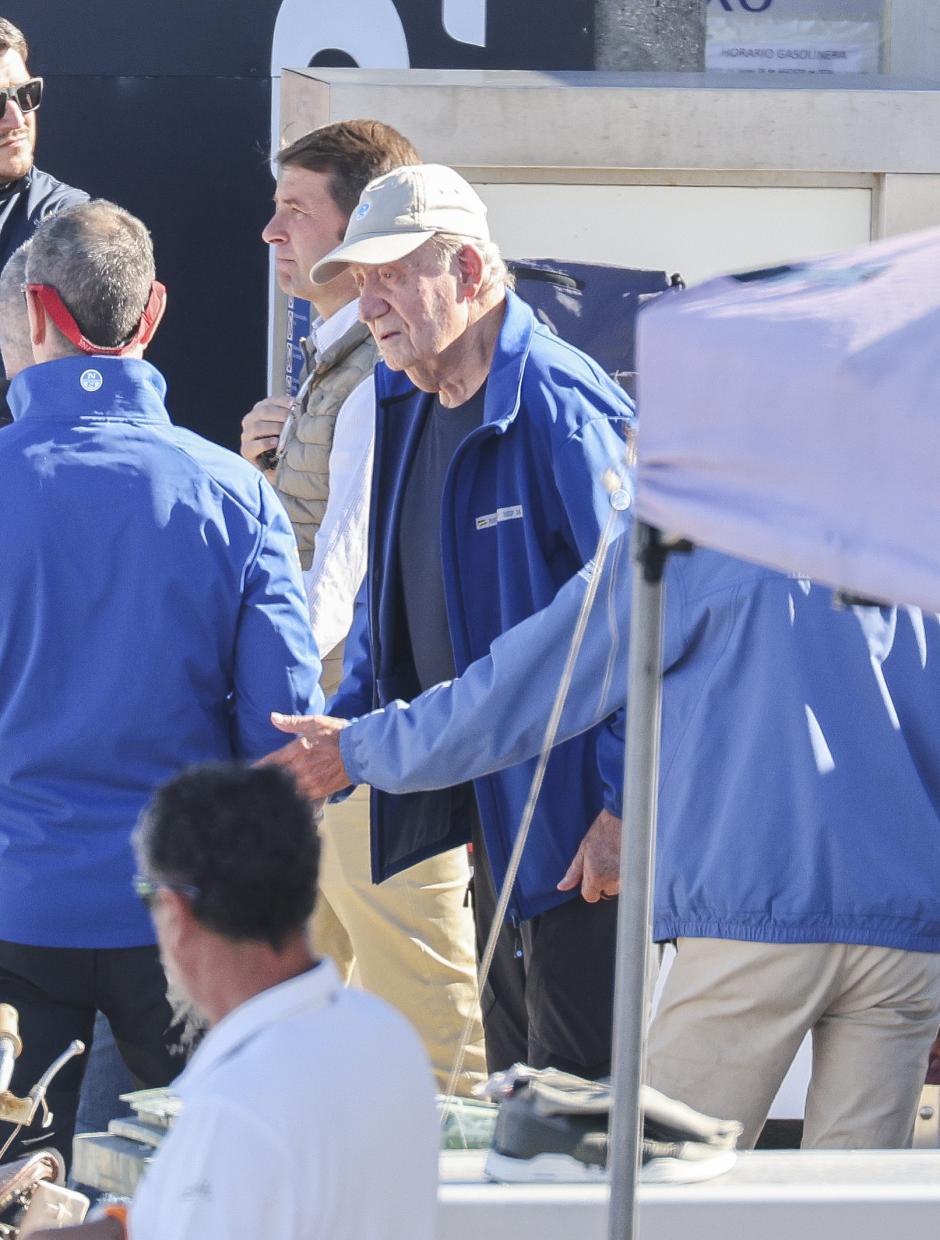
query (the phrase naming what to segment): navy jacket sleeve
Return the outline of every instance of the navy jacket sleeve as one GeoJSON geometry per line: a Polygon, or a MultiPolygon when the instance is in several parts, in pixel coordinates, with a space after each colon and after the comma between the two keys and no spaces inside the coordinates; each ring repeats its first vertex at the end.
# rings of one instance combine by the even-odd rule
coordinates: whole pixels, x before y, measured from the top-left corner
{"type": "Polygon", "coordinates": [[[57,183],[55,189],[41,200],[31,217],[31,223],[35,226],[49,215],[54,214],[67,208],[89,201],[89,195],[83,190],[61,183],[57,183]]]}

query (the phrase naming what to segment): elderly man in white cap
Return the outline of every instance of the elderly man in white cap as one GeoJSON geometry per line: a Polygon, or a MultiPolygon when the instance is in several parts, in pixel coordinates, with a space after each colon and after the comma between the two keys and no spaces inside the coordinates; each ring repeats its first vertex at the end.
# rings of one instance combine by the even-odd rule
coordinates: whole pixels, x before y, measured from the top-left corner
{"type": "MultiPolygon", "coordinates": [[[[609,509],[604,471],[621,468],[632,405],[596,363],[543,328],[510,289],[511,279],[488,230],[485,206],[469,184],[447,166],[425,165],[397,169],[367,185],[342,242],[312,269],[317,282],[350,268],[361,297],[360,311],[382,354],[375,371],[377,416],[368,570],[347,652],[346,675],[327,721],[284,716],[274,722],[302,738],[269,760],[287,762],[306,791],[318,795],[349,785],[339,747],[342,721],[420,693],[459,674],[501,633],[545,606],[591,557],[609,509]]],[[[494,1071],[519,1060],[597,1077],[609,1072],[616,907],[617,875],[622,718],[617,714],[553,752],[483,1002],[488,1065],[494,1071]]],[[[474,843],[477,940],[485,938],[531,782],[533,761],[468,784],[458,762],[449,789],[413,794],[390,783],[372,791],[372,863],[375,882],[461,842],[474,843]]],[[[533,685],[532,692],[550,697],[554,687],[533,685]]]]}

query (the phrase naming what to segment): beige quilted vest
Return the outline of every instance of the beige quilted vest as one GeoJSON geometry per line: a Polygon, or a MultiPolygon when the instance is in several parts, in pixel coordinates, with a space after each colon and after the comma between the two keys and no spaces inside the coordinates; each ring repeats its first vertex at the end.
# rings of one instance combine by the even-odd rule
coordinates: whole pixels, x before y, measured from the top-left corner
{"type": "Polygon", "coordinates": [[[329,460],[332,447],[336,417],[343,403],[361,381],[372,372],[378,355],[372,336],[365,324],[357,322],[317,358],[315,374],[300,409],[295,412],[284,450],[279,460],[275,477],[275,486],[293,525],[303,569],[308,569],[312,564],[315,536],[324,516],[329,494],[329,460]]]}

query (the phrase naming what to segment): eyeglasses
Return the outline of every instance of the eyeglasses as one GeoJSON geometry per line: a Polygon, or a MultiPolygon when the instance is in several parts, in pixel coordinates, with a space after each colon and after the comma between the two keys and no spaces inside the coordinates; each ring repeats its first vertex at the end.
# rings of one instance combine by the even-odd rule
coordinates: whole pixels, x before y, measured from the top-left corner
{"type": "Polygon", "coordinates": [[[197,886],[185,884],[180,884],[154,879],[138,874],[132,878],[132,885],[135,893],[147,906],[151,907],[160,889],[171,890],[187,896],[194,901],[202,894],[197,886]]]}
{"type": "Polygon", "coordinates": [[[0,118],[5,114],[7,105],[11,101],[15,102],[22,113],[27,114],[36,110],[40,107],[43,91],[43,77],[35,77],[18,86],[0,89],[0,118]]]}

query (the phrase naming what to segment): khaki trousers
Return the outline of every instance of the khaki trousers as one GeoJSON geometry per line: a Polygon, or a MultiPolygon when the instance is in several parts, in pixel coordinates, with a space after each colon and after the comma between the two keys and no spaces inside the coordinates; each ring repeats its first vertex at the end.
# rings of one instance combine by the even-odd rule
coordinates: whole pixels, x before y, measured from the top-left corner
{"type": "MultiPolygon", "coordinates": [[[[375,886],[372,881],[369,788],[361,785],[344,802],[326,806],[320,829],[322,844],[319,896],[310,927],[313,949],[332,958],[347,986],[354,980],[401,1011],[422,1037],[440,1090],[446,1087],[468,1019],[473,1018],[458,1093],[469,1095],[472,1085],[486,1076],[483,1032],[479,1007],[474,920],[468,897],[470,871],[467,850],[461,847],[427,860],[375,886]]],[[[320,682],[328,700],[342,681],[343,644],[325,657],[320,682]]]]}
{"type": "Polygon", "coordinates": [[[805,1112],[803,1148],[894,1148],[910,1146],[930,1046],[940,1020],[940,954],[837,944],[772,944],[689,938],[678,940],[677,955],[648,1035],[648,1079],[655,1088],[706,1113],[743,1122],[742,1148],[753,1147],[781,1082],[806,1033],[812,1031],[812,1074],[805,1112]]]}
{"type": "Polygon", "coordinates": [[[320,829],[323,843],[318,902],[312,921],[311,934],[315,951],[332,957],[348,985],[356,968],[361,986],[399,1009],[421,1034],[441,1091],[445,1088],[469,1013],[473,1015],[472,1032],[458,1092],[465,1094],[485,1073],[482,1024],[479,1013],[473,916],[467,900],[469,869],[466,848],[455,849],[415,866],[377,886],[371,880],[368,787],[359,787],[344,803],[328,806],[320,829]]]}

